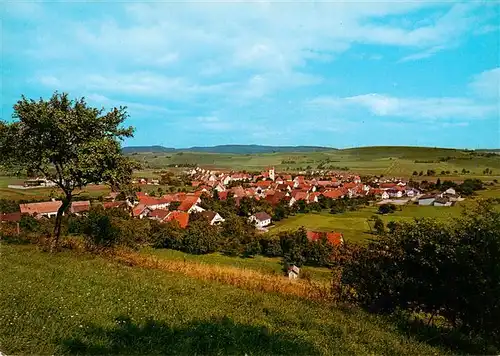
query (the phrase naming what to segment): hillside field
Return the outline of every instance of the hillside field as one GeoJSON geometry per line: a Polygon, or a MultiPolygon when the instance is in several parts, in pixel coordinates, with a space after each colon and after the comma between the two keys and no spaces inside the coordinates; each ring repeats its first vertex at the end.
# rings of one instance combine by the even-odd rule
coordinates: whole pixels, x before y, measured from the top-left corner
{"type": "MultiPolygon", "coordinates": [[[[500,178],[500,155],[496,155],[476,152],[451,149],[414,147],[368,147],[360,148],[314,152],[247,154],[198,153],[190,152],[166,153],[144,152],[130,155],[143,164],[144,168],[157,169],[177,164],[191,164],[212,169],[225,169],[258,171],[273,165],[279,171],[295,171],[304,170],[308,167],[315,169],[321,164],[327,167],[348,168],[349,172],[364,175],[381,175],[395,177],[408,178],[412,176],[413,171],[421,171],[434,170],[437,176],[444,177],[439,173],[449,171],[446,179],[459,180],[474,177],[489,180],[500,178]],[[493,169],[493,175],[484,175],[483,170],[487,168],[493,169]],[[462,169],[466,169],[472,173],[461,175],[462,169]]],[[[417,176],[413,179],[435,179],[435,177],[417,176]]]]}
{"type": "Polygon", "coordinates": [[[407,328],[378,316],[369,315],[358,309],[337,308],[323,303],[285,295],[246,290],[215,282],[208,282],[174,273],[139,267],[129,267],[100,257],[72,252],[63,252],[53,255],[42,252],[33,246],[3,244],[0,265],[2,276],[0,287],[0,351],[7,354],[234,354],[242,355],[279,354],[309,355],[398,354],[416,355],[451,353],[443,346],[432,346],[407,333],[407,328]]]}
{"type": "Polygon", "coordinates": [[[329,212],[297,214],[275,223],[275,226],[270,229],[271,234],[301,227],[316,231],[333,231],[342,232],[346,241],[353,242],[365,242],[367,239],[375,237],[370,232],[370,227],[367,220],[375,215],[379,216],[386,224],[390,221],[402,221],[425,217],[443,220],[459,216],[461,210],[461,206],[443,207],[409,205],[407,206],[402,206],[400,212],[399,210],[392,214],[384,215],[380,215],[376,214],[377,206],[363,208],[357,211],[352,211],[339,214],[330,214],[329,212]]]}

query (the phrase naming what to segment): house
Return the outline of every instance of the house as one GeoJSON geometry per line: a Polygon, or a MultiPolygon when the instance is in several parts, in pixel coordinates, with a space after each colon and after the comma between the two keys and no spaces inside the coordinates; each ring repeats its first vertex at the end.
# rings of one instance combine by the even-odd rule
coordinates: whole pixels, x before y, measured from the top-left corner
{"type": "Polygon", "coordinates": [[[160,198],[159,198],[148,196],[143,196],[139,197],[139,203],[150,208],[150,210],[161,209],[167,209],[172,199],[164,197],[160,198]]]}
{"type": "Polygon", "coordinates": [[[444,194],[448,195],[452,195],[453,196],[457,195],[456,192],[456,190],[450,187],[451,188],[448,188],[445,192],[444,190],[444,194]]]}
{"type": "Polygon", "coordinates": [[[394,188],[391,188],[387,190],[383,193],[387,193],[390,197],[396,198],[400,198],[404,195],[403,194],[402,190],[394,188]]]}
{"type": "Polygon", "coordinates": [[[386,191],[383,191],[382,195],[381,193],[381,198],[385,200],[390,198],[390,194],[386,191]]]}
{"type": "Polygon", "coordinates": [[[70,211],[71,213],[76,215],[80,215],[89,211],[90,209],[90,201],[75,201],[71,203],[70,211]]]}
{"type": "Polygon", "coordinates": [[[406,195],[409,197],[414,197],[420,194],[420,190],[419,192],[418,190],[414,188],[411,188],[406,191],[406,195]]]}
{"type": "Polygon", "coordinates": [[[133,217],[137,217],[140,219],[141,219],[149,215],[149,213],[153,210],[143,204],[138,204],[133,208],[132,213],[133,217]]]}
{"type": "Polygon", "coordinates": [[[424,195],[420,197],[418,201],[418,204],[422,206],[429,206],[433,204],[435,200],[435,196],[433,195],[424,195]]]}
{"type": "Polygon", "coordinates": [[[128,206],[127,207],[127,202],[123,201],[114,201],[110,202],[104,202],[103,205],[104,209],[109,209],[118,208],[122,209],[127,210],[128,206]]]}
{"type": "Polygon", "coordinates": [[[301,269],[294,265],[293,265],[288,268],[288,278],[291,279],[297,279],[298,277],[301,269]]]}
{"type": "Polygon", "coordinates": [[[202,201],[201,200],[200,198],[196,196],[187,196],[181,203],[178,208],[179,211],[184,211],[190,213],[194,211],[200,212],[205,210],[200,207],[197,207],[196,204],[202,201]]]}
{"type": "Polygon", "coordinates": [[[21,219],[22,214],[19,212],[15,212],[11,213],[0,213],[0,223],[17,222],[19,222],[21,219]]]}
{"type": "Polygon", "coordinates": [[[62,205],[62,201],[50,201],[48,202],[30,203],[24,204],[20,204],[20,210],[21,214],[25,214],[32,215],[38,217],[56,217],[58,210],[62,205]]]}
{"type": "Polygon", "coordinates": [[[272,206],[278,206],[282,199],[284,199],[286,195],[285,193],[280,191],[277,191],[273,193],[275,194],[270,194],[266,195],[265,200],[269,202],[272,206]]]}
{"type": "Polygon", "coordinates": [[[186,228],[188,224],[189,220],[189,213],[181,211],[173,211],[168,214],[164,221],[177,221],[177,222],[181,228],[186,228]]]}
{"type": "Polygon", "coordinates": [[[338,189],[332,189],[334,190],[329,190],[322,193],[322,194],[325,198],[336,199],[342,198],[346,195],[345,194],[342,190],[338,189]]]}
{"type": "Polygon", "coordinates": [[[210,225],[217,225],[222,223],[226,220],[220,216],[221,215],[216,212],[212,211],[204,211],[200,213],[208,222],[209,220],[210,225]]]}
{"type": "Polygon", "coordinates": [[[265,212],[258,212],[251,216],[250,216],[249,220],[250,222],[254,222],[257,228],[261,229],[271,224],[271,216],[265,212]]]}
{"type": "Polygon", "coordinates": [[[433,203],[434,206],[452,206],[453,204],[452,200],[451,202],[447,197],[439,197],[435,199],[433,203]]]}
{"type": "Polygon", "coordinates": [[[165,221],[165,220],[170,213],[168,210],[161,209],[157,209],[152,211],[151,211],[148,216],[151,219],[156,220],[161,222],[165,221]]]}
{"type": "Polygon", "coordinates": [[[343,244],[344,243],[343,234],[339,232],[325,232],[327,233],[307,230],[307,236],[308,240],[313,242],[316,241],[320,240],[321,238],[325,237],[330,244],[334,246],[339,246],[343,244]]]}

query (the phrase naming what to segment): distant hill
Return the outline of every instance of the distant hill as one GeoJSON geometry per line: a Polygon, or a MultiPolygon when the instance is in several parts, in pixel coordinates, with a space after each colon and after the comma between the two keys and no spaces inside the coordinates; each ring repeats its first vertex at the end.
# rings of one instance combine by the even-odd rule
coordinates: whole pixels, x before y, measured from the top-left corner
{"type": "Polygon", "coordinates": [[[193,152],[216,153],[239,154],[275,153],[300,152],[316,152],[329,150],[333,150],[335,148],[318,146],[275,146],[253,145],[217,145],[219,146],[205,147],[194,147],[177,149],[160,146],[134,146],[124,147],[123,150],[124,154],[154,152],[193,152]]]}
{"type": "Polygon", "coordinates": [[[137,153],[158,152],[174,152],[177,150],[174,148],[169,148],[161,146],[130,146],[126,147],[122,147],[122,152],[125,154],[137,153]]]}

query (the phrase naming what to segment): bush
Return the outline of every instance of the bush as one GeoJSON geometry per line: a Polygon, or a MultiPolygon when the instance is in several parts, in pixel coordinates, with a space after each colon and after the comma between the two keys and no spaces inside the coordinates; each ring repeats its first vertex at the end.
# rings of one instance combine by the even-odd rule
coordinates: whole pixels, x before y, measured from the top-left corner
{"type": "Polygon", "coordinates": [[[270,237],[268,238],[264,238],[260,240],[261,249],[261,253],[265,256],[270,257],[281,257],[282,255],[282,251],[279,238],[270,237]]]}
{"type": "Polygon", "coordinates": [[[120,232],[118,228],[112,224],[111,218],[103,213],[102,209],[92,209],[88,214],[83,223],[84,224],[83,231],[85,235],[86,244],[91,248],[100,248],[104,247],[108,248],[116,246],[119,240],[120,232]]]}
{"type": "Polygon", "coordinates": [[[209,225],[209,223],[200,219],[190,223],[184,235],[182,250],[185,252],[193,254],[205,254],[214,252],[219,249],[221,242],[221,236],[217,227],[209,225]]]}
{"type": "Polygon", "coordinates": [[[378,210],[378,214],[387,214],[392,213],[396,211],[396,206],[393,204],[383,204],[379,206],[378,210]]]}
{"type": "Polygon", "coordinates": [[[500,304],[497,299],[500,291],[500,213],[484,201],[475,210],[464,215],[450,225],[426,219],[392,224],[388,233],[356,251],[352,257],[339,263],[342,268],[341,280],[343,287],[344,297],[350,298],[373,311],[380,312],[393,312],[399,309],[427,313],[432,316],[439,315],[463,330],[478,333],[500,341],[500,304]]]}

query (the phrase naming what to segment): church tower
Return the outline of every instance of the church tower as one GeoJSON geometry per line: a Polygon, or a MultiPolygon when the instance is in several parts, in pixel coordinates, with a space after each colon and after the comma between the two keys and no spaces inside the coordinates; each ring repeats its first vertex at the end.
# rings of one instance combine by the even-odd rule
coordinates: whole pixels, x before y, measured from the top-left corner
{"type": "Polygon", "coordinates": [[[273,167],[269,169],[269,177],[273,182],[275,179],[275,168],[273,167]]]}

